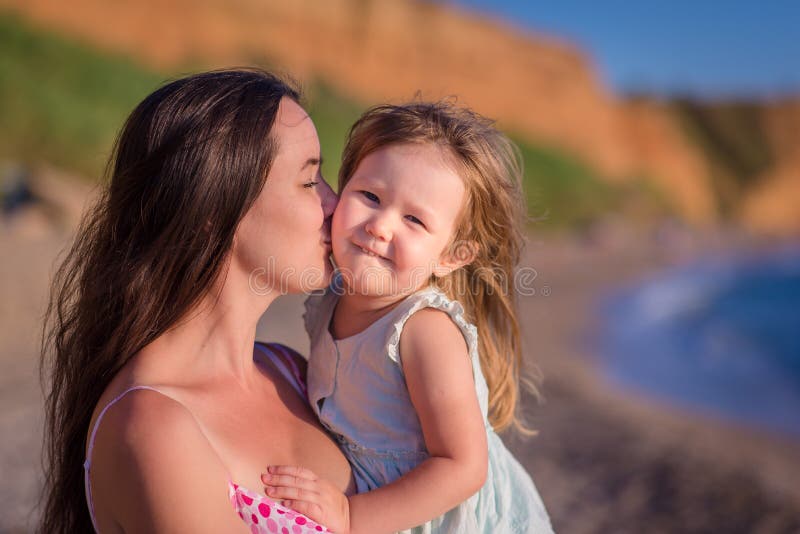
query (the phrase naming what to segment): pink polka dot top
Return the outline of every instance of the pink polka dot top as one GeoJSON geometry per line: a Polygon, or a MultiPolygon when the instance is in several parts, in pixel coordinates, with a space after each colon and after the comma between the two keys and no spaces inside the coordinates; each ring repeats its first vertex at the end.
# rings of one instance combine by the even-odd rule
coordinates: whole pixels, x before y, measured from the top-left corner
{"type": "Polygon", "coordinates": [[[229,483],[229,493],[232,505],[242,519],[250,528],[252,534],[278,533],[283,534],[309,534],[330,531],[305,516],[278,503],[263,495],[246,489],[233,483],[229,483]]]}
{"type": "MultiPolygon", "coordinates": [[[[252,534],[309,534],[330,531],[302,514],[284,506],[264,495],[247,489],[229,481],[229,498],[234,509],[249,528],[252,534]]],[[[262,355],[271,361],[284,377],[303,397],[307,398],[306,384],[296,360],[301,357],[288,348],[278,344],[261,345],[257,343],[255,357],[262,355]]],[[[100,412],[90,435],[86,459],[84,463],[84,475],[86,499],[95,532],[99,533],[95,517],[90,481],[90,472],[92,452],[97,429],[107,410],[131,391],[147,390],[164,393],[150,386],[134,386],[124,391],[105,406],[100,412]]]]}

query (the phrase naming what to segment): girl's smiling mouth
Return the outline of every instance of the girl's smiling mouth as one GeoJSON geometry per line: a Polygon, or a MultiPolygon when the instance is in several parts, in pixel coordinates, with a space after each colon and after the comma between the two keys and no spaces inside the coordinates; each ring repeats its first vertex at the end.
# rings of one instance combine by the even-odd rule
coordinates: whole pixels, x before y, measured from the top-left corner
{"type": "Polygon", "coordinates": [[[370,257],[376,257],[386,261],[390,261],[389,259],[368,248],[358,244],[354,242],[353,245],[363,253],[370,257]]]}

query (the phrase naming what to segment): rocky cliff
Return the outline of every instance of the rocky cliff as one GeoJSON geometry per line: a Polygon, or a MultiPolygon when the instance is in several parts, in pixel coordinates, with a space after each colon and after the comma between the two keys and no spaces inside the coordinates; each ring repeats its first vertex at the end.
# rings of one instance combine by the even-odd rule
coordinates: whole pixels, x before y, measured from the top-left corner
{"type": "Polygon", "coordinates": [[[169,0],[73,0],[67,4],[50,0],[0,0],[1,5],[44,25],[109,49],[124,52],[161,69],[183,68],[187,65],[215,66],[259,63],[281,68],[302,80],[321,79],[343,94],[366,103],[411,99],[418,91],[427,99],[457,94],[460,101],[499,121],[502,127],[537,143],[556,146],[575,155],[610,181],[622,181],[643,177],[652,181],[683,217],[694,224],[710,224],[727,214],[757,229],[781,232],[800,228],[799,211],[786,197],[797,198],[798,182],[797,144],[800,115],[796,102],[787,115],[785,105],[771,104],[760,111],[772,157],[770,166],[759,170],[752,183],[735,195],[735,205],[730,212],[720,211],[719,184],[715,180],[716,164],[707,147],[693,138],[671,104],[643,99],[624,101],[603,86],[588,55],[569,43],[550,37],[524,32],[500,21],[482,18],[445,4],[420,1],[378,0],[169,0]]]}

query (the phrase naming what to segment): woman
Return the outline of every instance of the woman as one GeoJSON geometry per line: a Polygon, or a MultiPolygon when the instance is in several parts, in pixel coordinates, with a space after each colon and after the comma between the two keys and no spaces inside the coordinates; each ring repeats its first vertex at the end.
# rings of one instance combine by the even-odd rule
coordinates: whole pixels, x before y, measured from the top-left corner
{"type": "Polygon", "coordinates": [[[348,464],[331,438],[324,433],[300,393],[301,386],[287,370],[301,362],[282,348],[253,345],[257,320],[279,293],[324,288],[330,275],[329,220],[337,199],[320,175],[320,148],[314,124],[298,104],[297,92],[265,72],[240,70],[205,73],[175,81],[154,92],[134,110],[117,141],[108,191],[82,225],[72,249],[57,274],[46,326],[43,367],[53,382],[47,399],[46,490],[41,532],[89,532],[93,527],[100,532],[248,532],[241,508],[242,488],[261,489],[259,474],[270,464],[306,465],[347,493],[354,489],[348,464]]]}

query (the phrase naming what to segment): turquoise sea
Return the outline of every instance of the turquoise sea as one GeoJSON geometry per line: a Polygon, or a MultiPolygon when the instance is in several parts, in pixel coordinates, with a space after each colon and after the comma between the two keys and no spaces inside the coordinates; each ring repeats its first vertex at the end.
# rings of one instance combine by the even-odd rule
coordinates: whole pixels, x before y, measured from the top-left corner
{"type": "Polygon", "coordinates": [[[603,368],[609,379],[620,386],[653,396],[683,408],[800,438],[800,243],[751,256],[710,258],[663,273],[643,282],[622,289],[604,299],[599,306],[602,327],[600,337],[603,368]]]}

